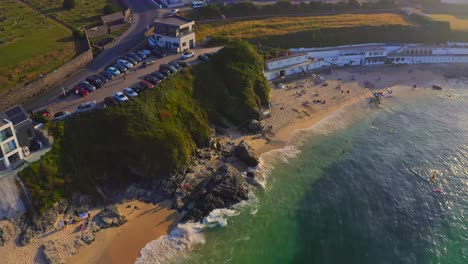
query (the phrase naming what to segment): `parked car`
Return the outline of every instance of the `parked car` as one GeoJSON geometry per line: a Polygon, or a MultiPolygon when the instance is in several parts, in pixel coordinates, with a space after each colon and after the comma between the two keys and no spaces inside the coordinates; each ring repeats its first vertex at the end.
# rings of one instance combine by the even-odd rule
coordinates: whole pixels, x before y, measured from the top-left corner
{"type": "Polygon", "coordinates": [[[117,63],[122,65],[126,67],[128,69],[133,68],[133,64],[132,64],[129,62],[125,60],[121,59],[117,60],[117,63]]]}
{"type": "Polygon", "coordinates": [[[193,57],[195,55],[193,51],[189,50],[187,51],[186,51],[181,55],[181,59],[185,59],[183,60],[193,57]]]}
{"type": "Polygon", "coordinates": [[[152,60],[145,60],[142,64],[143,67],[147,67],[154,64],[154,61],[152,60]]]}
{"type": "Polygon", "coordinates": [[[89,82],[85,81],[82,82],[77,85],[89,91],[90,92],[92,92],[96,90],[96,87],[95,86],[90,84],[89,82]]]}
{"type": "Polygon", "coordinates": [[[54,114],[53,122],[54,121],[64,120],[68,118],[72,115],[70,112],[66,111],[61,111],[54,114]]]}
{"type": "Polygon", "coordinates": [[[179,13],[179,9],[174,9],[170,10],[170,15],[175,15],[179,13]]]}
{"type": "Polygon", "coordinates": [[[143,59],[147,57],[147,56],[144,52],[140,51],[138,51],[135,53],[143,59]]]}
{"type": "Polygon", "coordinates": [[[127,68],[123,65],[119,64],[115,64],[111,66],[115,68],[121,73],[126,72],[127,70],[127,68]]]}
{"type": "Polygon", "coordinates": [[[117,102],[123,102],[128,101],[128,97],[123,93],[119,91],[118,91],[114,93],[113,97],[116,101],[117,102]]]}
{"type": "Polygon", "coordinates": [[[77,86],[70,90],[71,94],[72,93],[80,96],[83,97],[87,96],[89,93],[89,91],[79,86],[77,86]]]}
{"type": "Polygon", "coordinates": [[[184,68],[189,66],[189,65],[186,61],[180,60],[176,61],[176,63],[180,65],[180,66],[184,68]]]}
{"type": "Polygon", "coordinates": [[[140,62],[142,61],[142,58],[134,53],[130,52],[132,53],[128,53],[127,56],[133,58],[135,61],[140,62]]]}
{"type": "Polygon", "coordinates": [[[133,66],[137,65],[138,62],[134,59],[133,58],[128,56],[123,56],[125,57],[120,58],[127,61],[133,65],[133,66]]]}
{"type": "Polygon", "coordinates": [[[158,72],[167,78],[171,76],[171,72],[168,70],[162,69],[161,68],[158,72]]]}
{"type": "Polygon", "coordinates": [[[198,59],[201,61],[207,62],[210,61],[209,57],[203,54],[202,54],[198,56],[198,59]]]}
{"type": "Polygon", "coordinates": [[[147,76],[143,79],[146,81],[154,85],[160,84],[161,82],[162,81],[158,78],[154,76],[150,75],[148,76],[147,76]]]}
{"type": "Polygon", "coordinates": [[[130,98],[132,97],[136,97],[138,95],[132,88],[128,87],[126,88],[124,88],[122,92],[128,97],[130,98]]]}
{"type": "Polygon", "coordinates": [[[109,97],[105,97],[103,103],[104,101],[104,106],[105,108],[115,105],[117,102],[114,97],[110,96],[109,97]]]}
{"type": "Polygon", "coordinates": [[[165,51],[159,48],[156,48],[152,50],[152,52],[154,55],[155,56],[159,58],[161,58],[167,56],[165,52],[163,52],[165,51]]]}
{"type": "Polygon", "coordinates": [[[151,74],[151,75],[156,77],[157,78],[161,80],[161,81],[166,79],[168,75],[163,74],[161,71],[157,71],[151,74]]]}
{"type": "Polygon", "coordinates": [[[93,75],[100,80],[102,80],[100,81],[104,84],[108,82],[109,81],[109,77],[108,79],[107,77],[100,74],[96,74],[98,75],[93,75]]]}
{"type": "Polygon", "coordinates": [[[168,64],[161,64],[159,68],[161,70],[166,70],[170,71],[171,74],[173,74],[177,73],[177,69],[173,66],[168,64]]]}
{"type": "Polygon", "coordinates": [[[151,55],[151,51],[150,50],[142,49],[144,50],[141,50],[139,51],[147,56],[150,56],[151,55]]]}
{"type": "Polygon", "coordinates": [[[151,83],[145,80],[143,80],[139,82],[139,86],[144,87],[146,89],[153,89],[154,87],[155,86],[151,83]]]}
{"type": "Polygon", "coordinates": [[[117,68],[113,67],[109,67],[106,72],[107,72],[111,73],[114,77],[120,75],[121,73],[117,68]]]}
{"type": "Polygon", "coordinates": [[[192,3],[192,7],[193,9],[200,8],[208,5],[205,2],[201,1],[193,1],[192,3]]]}
{"type": "Polygon", "coordinates": [[[178,63],[174,62],[169,62],[168,64],[174,67],[174,69],[175,67],[177,71],[179,71],[183,69],[178,63]]]}
{"type": "Polygon", "coordinates": [[[100,80],[101,79],[95,76],[91,76],[87,78],[86,77],[86,81],[92,85],[96,87],[94,88],[99,88],[103,86],[105,84],[100,80]]]}
{"type": "Polygon", "coordinates": [[[83,103],[82,103],[77,107],[76,112],[80,113],[87,112],[97,109],[96,101],[91,101],[83,103]]]}
{"type": "Polygon", "coordinates": [[[113,73],[112,73],[107,70],[100,72],[99,75],[103,76],[109,80],[113,79],[115,77],[113,73]]]}
{"type": "Polygon", "coordinates": [[[209,53],[204,53],[204,55],[211,59],[213,56],[217,54],[217,52],[207,52],[209,53]]]}
{"type": "Polygon", "coordinates": [[[138,94],[142,93],[143,92],[148,89],[142,86],[136,86],[131,88],[133,90],[138,94]]]}
{"type": "Polygon", "coordinates": [[[37,114],[41,115],[47,118],[50,118],[51,115],[49,111],[45,109],[40,110],[36,111],[36,115],[37,114]]]}

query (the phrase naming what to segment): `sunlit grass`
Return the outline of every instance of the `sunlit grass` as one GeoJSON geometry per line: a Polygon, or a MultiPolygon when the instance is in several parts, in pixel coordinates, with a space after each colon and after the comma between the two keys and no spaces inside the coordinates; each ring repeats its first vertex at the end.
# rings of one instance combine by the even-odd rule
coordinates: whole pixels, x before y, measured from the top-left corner
{"type": "Polygon", "coordinates": [[[431,14],[430,17],[435,20],[438,21],[445,21],[449,22],[452,30],[461,31],[468,31],[468,18],[465,19],[456,17],[452,15],[438,14],[431,14]]]}
{"type": "Polygon", "coordinates": [[[248,39],[260,36],[270,36],[279,35],[322,28],[341,28],[361,26],[405,25],[409,24],[402,16],[394,14],[342,14],[344,15],[328,16],[287,17],[282,17],[254,20],[231,22],[223,22],[212,24],[199,25],[197,31],[197,38],[202,39],[208,36],[218,35],[231,38],[239,38],[248,39]]]}

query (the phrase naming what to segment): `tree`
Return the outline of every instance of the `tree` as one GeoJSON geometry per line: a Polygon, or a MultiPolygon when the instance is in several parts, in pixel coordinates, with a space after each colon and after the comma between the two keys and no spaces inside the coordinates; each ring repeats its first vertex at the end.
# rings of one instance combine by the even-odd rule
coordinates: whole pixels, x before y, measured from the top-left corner
{"type": "Polygon", "coordinates": [[[63,3],[63,8],[66,9],[73,9],[75,6],[75,0],[64,0],[63,3]]]}
{"type": "Polygon", "coordinates": [[[360,8],[362,5],[362,3],[358,0],[349,0],[348,4],[352,7],[356,8],[360,8]]]}

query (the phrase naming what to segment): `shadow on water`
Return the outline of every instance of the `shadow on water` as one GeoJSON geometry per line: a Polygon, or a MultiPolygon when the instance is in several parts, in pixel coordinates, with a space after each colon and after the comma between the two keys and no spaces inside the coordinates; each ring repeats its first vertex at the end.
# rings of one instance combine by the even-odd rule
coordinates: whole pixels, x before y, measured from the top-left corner
{"type": "Polygon", "coordinates": [[[453,128],[453,124],[460,124],[460,115],[444,116],[428,108],[416,111],[398,112],[381,117],[375,121],[380,130],[372,132],[363,128],[359,131],[352,131],[350,138],[354,146],[345,159],[325,167],[323,176],[308,189],[296,213],[298,225],[297,240],[298,249],[293,263],[442,263],[449,259],[450,263],[460,263],[466,256],[462,246],[464,239],[462,234],[449,238],[447,233],[463,229],[463,220],[458,220],[451,215],[459,215],[467,204],[463,197],[455,194],[462,193],[466,185],[466,175],[461,180],[459,173],[451,168],[466,165],[467,159],[452,159],[453,153],[459,152],[459,146],[466,139],[464,129],[453,128]],[[435,184],[429,180],[432,170],[438,170],[440,177],[435,184]],[[425,172],[418,176],[411,173],[410,168],[422,168],[425,172]],[[397,123],[399,132],[386,136],[384,131],[392,130],[397,123]],[[435,186],[444,188],[444,194],[433,193],[435,186]],[[447,245],[453,245],[447,250],[447,245]]]}

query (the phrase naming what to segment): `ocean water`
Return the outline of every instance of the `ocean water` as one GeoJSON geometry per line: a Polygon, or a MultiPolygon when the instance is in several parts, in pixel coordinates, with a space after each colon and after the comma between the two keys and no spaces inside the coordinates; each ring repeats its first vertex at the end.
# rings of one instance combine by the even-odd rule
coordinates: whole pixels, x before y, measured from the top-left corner
{"type": "Polygon", "coordinates": [[[264,188],[254,189],[250,200],[229,210],[215,210],[203,223],[181,225],[169,235],[147,245],[136,263],[468,263],[468,88],[468,82],[452,81],[452,88],[441,91],[422,91],[416,96],[387,98],[381,108],[339,112],[311,128],[298,134],[292,145],[262,156],[269,177],[264,188]]]}

